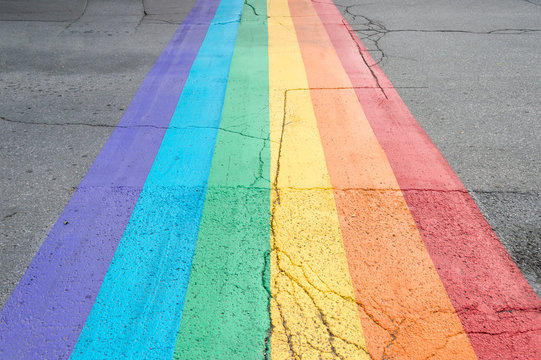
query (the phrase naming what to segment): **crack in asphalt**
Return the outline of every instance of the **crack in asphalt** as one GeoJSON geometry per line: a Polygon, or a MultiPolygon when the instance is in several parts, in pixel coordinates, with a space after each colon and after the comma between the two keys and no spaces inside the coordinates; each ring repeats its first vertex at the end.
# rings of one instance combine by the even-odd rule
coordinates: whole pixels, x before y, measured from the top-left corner
{"type": "Polygon", "coordinates": [[[506,308],[494,311],[497,313],[510,312],[508,313],[517,312],[532,312],[536,313],[541,312],[541,307],[535,307],[531,308],[506,308]]]}
{"type": "Polygon", "coordinates": [[[239,19],[237,19],[226,21],[215,22],[211,22],[211,25],[225,25],[233,23],[240,23],[241,21],[241,16],[240,13],[238,18],[239,19]]]}
{"type": "MultiPolygon", "coordinates": [[[[429,189],[424,189],[414,188],[408,189],[380,188],[326,188],[318,187],[310,188],[280,187],[279,191],[287,190],[288,191],[331,191],[340,192],[338,191],[346,192],[350,191],[365,192],[378,192],[382,193],[389,192],[424,192],[447,193],[456,193],[465,194],[475,192],[475,190],[461,190],[457,189],[453,190],[429,189]]],[[[221,188],[226,189],[243,189],[247,190],[249,189],[264,190],[269,188],[265,186],[246,185],[224,186],[216,185],[211,188],[217,189],[221,188]]],[[[484,191],[484,193],[495,194],[518,194],[528,196],[538,196],[539,192],[535,191],[527,192],[503,191],[497,190],[499,191],[484,191]]],[[[532,309],[524,308],[504,308],[506,309],[497,310],[496,313],[519,311],[541,312],[541,308],[530,308],[532,309]]],[[[95,187],[79,186],[74,189],[90,189],[95,187]]],[[[476,310],[474,309],[466,309],[465,311],[476,310]]],[[[262,178],[267,181],[270,180],[262,178]]]]}
{"type": "Polygon", "coordinates": [[[293,347],[292,338],[292,336],[290,332],[281,307],[280,302],[275,299],[276,304],[278,309],[278,312],[282,321],[282,326],[284,327],[284,331],[288,341],[288,349],[291,356],[295,359],[302,359],[302,356],[298,355],[295,351],[293,347]]]}
{"type": "MultiPolygon", "coordinates": [[[[75,123],[47,123],[31,122],[19,120],[13,120],[0,116],[0,120],[13,123],[28,125],[53,126],[83,126],[103,128],[117,128],[126,129],[149,128],[161,130],[165,130],[172,129],[176,130],[199,129],[217,130],[257,140],[262,140],[263,144],[258,155],[259,160],[258,175],[248,188],[254,188],[257,180],[261,179],[271,182],[262,176],[264,164],[262,154],[267,142],[279,143],[272,140],[268,137],[260,137],[229,129],[218,127],[189,126],[185,127],[171,126],[171,127],[151,125],[135,125],[129,126],[101,124],[75,123]]],[[[379,188],[357,187],[297,187],[287,186],[277,188],[280,190],[302,191],[319,190],[326,191],[330,190],[337,191],[357,191],[380,192],[387,192],[391,191],[398,192],[413,191],[426,192],[459,193],[499,194],[534,195],[539,195],[539,191],[497,190],[456,189],[409,188],[379,188]]],[[[286,91],[324,90],[355,89],[354,88],[326,88],[296,89],[287,89],[286,91]]],[[[240,188],[245,186],[237,186],[240,188]]]]}
{"type": "MultiPolygon", "coordinates": [[[[288,93],[291,91],[306,89],[286,89],[284,92],[284,100],[282,122],[278,151],[278,155],[276,161],[276,170],[272,185],[272,189],[275,197],[271,206],[270,222],[271,236],[271,248],[270,252],[276,257],[276,265],[280,274],[284,275],[291,281],[298,286],[311,302],[314,308],[317,312],[319,318],[329,337],[329,344],[332,354],[341,359],[344,359],[337,351],[333,343],[335,339],[339,339],[345,343],[352,346],[366,354],[371,358],[373,358],[364,347],[340,336],[333,332],[323,310],[317,303],[310,291],[297,279],[282,266],[282,256],[287,257],[292,265],[301,269],[305,279],[310,286],[317,291],[325,293],[309,280],[304,266],[301,266],[294,263],[289,255],[277,246],[276,239],[277,235],[276,212],[281,200],[280,196],[282,190],[279,185],[280,165],[287,115],[288,93]]],[[[302,359],[302,356],[295,350],[292,338],[294,336],[288,326],[278,295],[283,292],[287,293],[294,298],[296,304],[300,304],[296,296],[285,290],[280,290],[271,298],[275,301],[285,334],[287,338],[290,355],[296,359],[302,359]]],[[[328,291],[350,301],[355,301],[355,299],[351,299],[333,291],[328,291]]],[[[322,351],[315,347],[307,340],[309,345],[318,351],[322,351]]],[[[317,277],[321,279],[313,269],[312,271],[317,277]]],[[[322,281],[327,288],[329,287],[322,281]]]]}
{"type": "Polygon", "coordinates": [[[464,33],[468,34],[489,35],[493,34],[508,35],[518,35],[526,33],[535,32],[541,32],[541,29],[510,28],[500,29],[496,29],[488,31],[474,31],[468,30],[446,29],[440,29],[436,30],[430,29],[381,29],[381,30],[369,28],[367,29],[353,29],[354,31],[359,32],[367,31],[370,32],[375,32],[383,34],[395,32],[412,32],[435,33],[464,33]]]}
{"type": "MultiPolygon", "coordinates": [[[[424,29],[389,29],[382,23],[361,14],[353,13],[352,8],[360,5],[345,5],[334,3],[337,7],[342,8],[345,13],[352,17],[355,24],[348,26],[345,17],[342,21],[356,45],[362,58],[385,97],[388,98],[381,86],[378,78],[372,69],[373,66],[378,65],[387,57],[385,52],[380,44],[380,40],[388,33],[401,32],[439,33],[457,33],[487,35],[518,35],[535,32],[540,32],[541,29],[511,28],[497,29],[487,31],[476,31],[449,29],[432,30],[424,29]],[[370,41],[374,48],[369,50],[373,53],[377,51],[378,55],[373,64],[369,64],[362,51],[356,39],[354,34],[360,35],[359,40],[370,41]],[[362,18],[365,22],[359,25],[365,25],[365,28],[354,28],[358,18],[362,18]]],[[[530,0],[524,0],[530,2],[530,0]]]]}
{"type": "MultiPolygon", "coordinates": [[[[34,121],[18,120],[7,118],[3,116],[0,116],[0,120],[6,122],[30,125],[49,126],[85,126],[94,127],[117,128],[144,128],[167,129],[171,128],[178,129],[182,129],[182,127],[167,127],[148,124],[149,125],[132,125],[128,126],[124,125],[98,124],[94,124],[81,122],[55,122],[47,123],[34,121]]],[[[299,91],[318,90],[327,90],[372,89],[428,89],[428,86],[389,86],[385,87],[379,86],[353,86],[351,87],[335,87],[307,88],[289,89],[285,91],[295,90],[299,91]]],[[[228,130],[222,129],[220,129],[226,131],[228,130]]],[[[268,138],[263,140],[269,140],[268,138]]]]}
{"type": "Polygon", "coordinates": [[[279,145],[278,150],[275,176],[272,183],[272,189],[274,189],[275,194],[275,198],[272,203],[271,208],[270,225],[272,238],[276,238],[275,227],[275,214],[277,206],[280,204],[280,192],[278,186],[279,175],[280,169],[280,164],[283,141],[285,125],[286,123],[287,96],[289,89],[284,90],[284,102],[282,124],[281,129],[280,138],[278,142],[279,145]]]}
{"type": "MultiPolygon", "coordinates": [[[[162,19],[152,19],[152,24],[157,25],[179,25],[182,23],[179,21],[173,21],[162,19]]],[[[153,15],[152,13],[151,15],[153,15]]]]}
{"type": "Polygon", "coordinates": [[[327,332],[329,345],[331,349],[331,353],[341,359],[344,359],[344,357],[340,356],[337,352],[336,348],[335,348],[333,343],[335,338],[335,335],[331,332],[329,323],[328,322],[323,312],[323,310],[316,306],[315,299],[311,299],[316,307],[318,311],[318,316],[320,320],[323,324],[325,329],[327,332]]]}
{"type": "Polygon", "coordinates": [[[182,127],[180,126],[168,126],[146,125],[132,125],[128,126],[120,125],[98,124],[81,123],[77,122],[65,123],[45,123],[33,122],[21,120],[14,120],[10,119],[0,116],[0,120],[7,122],[21,124],[30,125],[53,126],[83,126],[103,128],[117,128],[126,129],[149,128],[163,130],[167,130],[171,129],[176,130],[199,129],[203,129],[216,130],[230,133],[239,135],[244,137],[256,139],[265,141],[271,141],[269,137],[265,138],[251,135],[241,132],[219,127],[191,126],[182,127]]]}
{"type": "Polygon", "coordinates": [[[78,122],[56,123],[43,123],[31,121],[19,120],[10,119],[2,116],[0,116],[0,120],[7,122],[21,124],[31,125],[54,126],[78,126],[101,127],[113,128],[118,127],[122,128],[139,127],[146,127],[163,128],[156,126],[150,125],[146,125],[124,126],[120,125],[98,124],[93,124],[78,122]]]}
{"type": "Polygon", "coordinates": [[[268,360],[270,353],[270,339],[272,334],[273,328],[271,314],[271,303],[272,295],[270,287],[267,285],[266,278],[270,279],[270,250],[264,251],[264,261],[263,268],[261,272],[261,279],[262,285],[264,289],[267,294],[267,311],[269,324],[264,341],[265,348],[264,346],[263,356],[264,360],[268,360]]]}
{"type": "Polygon", "coordinates": [[[256,10],[254,6],[247,1],[249,0],[245,0],[244,3],[246,5],[251,8],[255,16],[259,16],[259,15],[256,10]]]}
{"type": "Polygon", "coordinates": [[[85,2],[83,10],[81,14],[74,20],[65,27],[65,29],[71,28],[70,27],[81,19],[84,15],[85,14],[88,7],[88,1],[90,0],[85,0],[85,2]]]}
{"type": "MultiPolygon", "coordinates": [[[[277,157],[275,177],[272,183],[272,190],[274,191],[275,197],[271,204],[271,208],[269,224],[271,233],[271,243],[270,256],[276,252],[276,238],[277,234],[276,225],[276,213],[278,206],[280,203],[280,191],[278,188],[278,184],[280,168],[280,164],[286,119],[287,99],[288,90],[286,89],[284,93],[284,102],[282,123],[277,157]]],[[[293,358],[300,359],[300,356],[297,355],[294,350],[289,329],[282,310],[280,302],[271,293],[271,299],[274,299],[278,310],[278,313],[282,321],[282,326],[284,327],[284,331],[288,341],[288,345],[290,354],[293,358]]],[[[272,328],[271,333],[272,336],[272,328]]]]}
{"type": "MultiPolygon", "coordinates": [[[[489,313],[497,314],[501,318],[500,314],[506,313],[521,312],[528,312],[537,313],[541,312],[541,307],[521,308],[509,307],[505,307],[507,308],[494,309],[489,313]]],[[[481,313],[485,313],[487,312],[479,309],[479,308],[469,306],[471,307],[464,307],[460,309],[456,309],[456,314],[460,314],[468,312],[481,313]]]]}
{"type": "MultiPolygon", "coordinates": [[[[393,330],[386,327],[379,321],[378,321],[373,313],[367,309],[366,305],[358,301],[354,298],[350,296],[344,295],[328,286],[325,282],[309,264],[303,266],[295,263],[289,254],[278,248],[279,252],[287,257],[290,263],[296,267],[301,269],[304,278],[309,285],[317,291],[324,294],[332,294],[344,300],[344,301],[356,304],[368,317],[373,323],[392,336],[393,333],[397,333],[398,329],[406,319],[403,319],[398,323],[397,328],[393,330]],[[306,273],[305,266],[315,275],[322,284],[324,284],[326,289],[322,289],[310,280],[308,274],[306,273]]],[[[310,295],[305,287],[294,276],[289,274],[286,270],[281,269],[283,273],[305,291],[315,304],[315,300],[310,295]]],[[[346,339],[339,338],[349,344],[354,345],[372,358],[372,355],[368,353],[368,351],[361,346],[353,343],[346,339]]],[[[391,323],[394,321],[383,313],[391,323]]],[[[377,312],[379,310],[373,309],[377,312]]]]}
{"type": "Polygon", "coordinates": [[[29,22],[48,23],[64,23],[70,21],[74,20],[73,19],[55,20],[51,20],[31,19],[2,19],[4,20],[0,20],[0,24],[2,22],[29,22]]]}
{"type": "MultiPolygon", "coordinates": [[[[437,355],[440,351],[445,349],[448,345],[451,339],[457,337],[457,336],[466,335],[465,331],[462,331],[455,334],[453,334],[446,336],[446,340],[444,344],[441,346],[434,349],[433,353],[424,358],[423,360],[436,359],[438,359],[437,355]]],[[[472,334],[470,333],[472,332],[468,333],[468,334],[472,334]]]]}
{"type": "Polygon", "coordinates": [[[142,15],[139,21],[135,27],[136,31],[142,23],[144,19],[149,13],[146,11],[145,0],[141,0],[142,8],[142,15]]]}
{"type": "Polygon", "coordinates": [[[349,34],[352,40],[355,44],[359,53],[363,60],[363,61],[369,70],[376,83],[377,86],[380,90],[386,99],[388,100],[388,97],[384,89],[381,85],[379,81],[379,79],[375,73],[372,68],[372,66],[376,65],[377,63],[370,65],[367,60],[360,45],[357,40],[357,35],[356,35],[354,30],[351,29],[348,25],[346,20],[342,18],[342,22],[349,34]]]}
{"type": "MultiPolygon", "coordinates": [[[[309,277],[306,273],[305,266],[299,265],[294,262],[288,253],[278,247],[274,244],[273,249],[276,253],[277,260],[276,264],[281,275],[284,275],[291,281],[299,287],[302,291],[310,300],[317,313],[320,320],[329,336],[329,345],[333,354],[340,357],[332,343],[334,339],[338,339],[368,355],[372,360],[372,355],[362,346],[345,338],[340,336],[333,332],[322,308],[317,304],[316,300],[307,287],[298,279],[281,265],[283,261],[280,259],[280,255],[284,255],[294,267],[300,268],[303,274],[303,277],[311,288],[320,293],[325,294],[333,294],[348,302],[354,303],[362,307],[355,299],[346,295],[343,295],[338,292],[331,289],[319,276],[316,272],[307,265],[311,270],[320,280],[328,290],[321,289],[309,279],[309,277]]],[[[300,303],[295,295],[285,290],[280,290],[276,295],[282,292],[288,293],[290,295],[294,298],[296,305],[300,303]]],[[[278,299],[274,300],[279,304],[278,299]]],[[[286,328],[286,332],[290,331],[286,328]]]]}
{"type": "Polygon", "coordinates": [[[174,127],[168,127],[165,129],[175,129],[179,130],[190,129],[205,129],[216,130],[234,134],[241,136],[258,140],[263,140],[265,144],[266,140],[267,141],[271,142],[272,140],[268,137],[260,137],[252,135],[247,134],[242,132],[228,129],[220,127],[216,127],[196,126],[178,127],[172,126],[174,127]]]}
{"type": "MultiPolygon", "coordinates": [[[[258,156],[258,160],[259,162],[257,175],[255,176],[254,180],[251,184],[250,187],[254,187],[257,182],[257,181],[261,179],[269,182],[270,184],[270,179],[267,179],[263,177],[264,165],[265,165],[263,159],[263,151],[265,150],[268,140],[270,143],[270,139],[261,139],[263,140],[263,144],[259,152],[258,156]]],[[[249,137],[251,136],[246,136],[249,137]]]]}
{"type": "Polygon", "coordinates": [[[541,193],[541,192],[536,190],[528,191],[507,190],[503,191],[504,190],[468,190],[471,192],[483,194],[505,194],[526,195],[540,195],[541,193]]]}
{"type": "Polygon", "coordinates": [[[14,216],[18,213],[16,212],[12,212],[14,213],[11,213],[3,217],[3,220],[5,220],[14,216]]]}
{"type": "Polygon", "coordinates": [[[359,39],[362,40],[367,40],[371,41],[380,55],[378,60],[375,60],[375,64],[369,65],[366,66],[373,66],[378,64],[386,58],[386,54],[380,46],[379,42],[383,37],[386,33],[386,27],[381,23],[360,14],[354,14],[349,10],[357,5],[344,6],[342,5],[336,5],[340,7],[344,7],[344,11],[348,14],[353,17],[355,23],[358,17],[361,17],[367,22],[363,24],[368,28],[360,30],[353,29],[353,31],[360,33],[365,36],[359,39]]]}
{"type": "Polygon", "coordinates": [[[515,331],[497,331],[499,332],[493,331],[469,331],[468,334],[483,335],[497,336],[506,334],[507,335],[512,335],[523,334],[533,332],[537,332],[541,330],[541,327],[538,328],[515,331]]]}
{"type": "Polygon", "coordinates": [[[400,324],[401,326],[404,320],[402,320],[399,325],[394,331],[391,335],[391,340],[388,344],[384,349],[382,355],[382,360],[392,360],[392,358],[390,358],[386,355],[386,351],[392,346],[397,337],[398,332],[400,329],[400,324]]]}

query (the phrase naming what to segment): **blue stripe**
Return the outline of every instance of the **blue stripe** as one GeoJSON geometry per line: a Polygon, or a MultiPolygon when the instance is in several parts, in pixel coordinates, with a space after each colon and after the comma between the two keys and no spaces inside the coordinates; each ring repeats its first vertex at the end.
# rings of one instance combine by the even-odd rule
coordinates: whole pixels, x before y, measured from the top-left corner
{"type": "Polygon", "coordinates": [[[95,359],[99,358],[116,359],[171,359],[181,318],[201,216],[215,143],[220,122],[229,70],[243,4],[242,0],[222,0],[195,61],[166,134],[145,185],[109,268],[99,294],[72,355],[71,359],[95,359]]]}

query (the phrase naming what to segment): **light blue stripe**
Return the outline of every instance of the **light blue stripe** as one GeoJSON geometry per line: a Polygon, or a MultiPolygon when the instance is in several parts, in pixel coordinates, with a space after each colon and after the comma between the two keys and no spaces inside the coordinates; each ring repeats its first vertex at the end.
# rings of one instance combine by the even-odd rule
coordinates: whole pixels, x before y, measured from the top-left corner
{"type": "MultiPolygon", "coordinates": [[[[72,354],[71,359],[171,359],[181,318],[201,216],[209,173],[222,111],[229,70],[243,4],[243,0],[222,0],[195,61],[166,134],[145,185],[109,268],[99,294],[72,354]]],[[[107,230],[97,228],[96,232],[107,230]]]]}

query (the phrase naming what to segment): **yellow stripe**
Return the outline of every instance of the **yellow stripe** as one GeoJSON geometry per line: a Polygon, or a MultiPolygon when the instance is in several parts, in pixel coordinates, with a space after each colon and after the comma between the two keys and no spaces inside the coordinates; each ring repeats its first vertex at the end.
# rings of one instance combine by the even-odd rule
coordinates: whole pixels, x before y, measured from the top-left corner
{"type": "Polygon", "coordinates": [[[304,67],[294,27],[290,17],[287,0],[271,0],[268,5],[271,156],[272,160],[271,177],[273,184],[271,203],[272,234],[271,239],[271,315],[273,328],[271,340],[271,353],[273,360],[297,358],[329,358],[368,359],[367,353],[350,277],[332,190],[312,104],[304,67]]]}

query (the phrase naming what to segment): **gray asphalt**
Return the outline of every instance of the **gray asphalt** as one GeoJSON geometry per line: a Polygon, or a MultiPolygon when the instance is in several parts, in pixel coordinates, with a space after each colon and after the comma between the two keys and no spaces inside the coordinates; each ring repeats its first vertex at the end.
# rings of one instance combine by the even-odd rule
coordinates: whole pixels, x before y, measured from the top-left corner
{"type": "Polygon", "coordinates": [[[0,307],[4,304],[70,198],[126,109],[142,81],[182,20],[196,1],[184,0],[180,3],[173,0],[114,0],[54,0],[48,1],[32,0],[0,1],[0,269],[0,307]]]}
{"type": "MultiPolygon", "coordinates": [[[[536,292],[541,294],[541,0],[506,0],[454,1],[388,0],[382,1],[338,0],[337,5],[398,90],[406,104],[463,182],[536,292]]],[[[127,107],[141,82],[195,1],[152,0],[50,0],[0,0],[0,307],[5,302],[71,196],[127,107]]]]}

